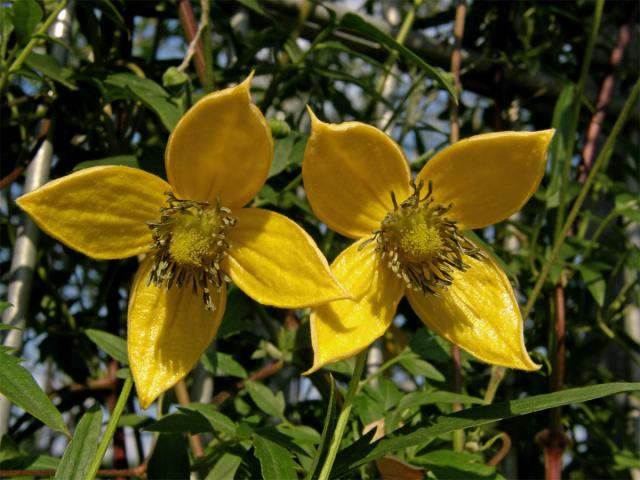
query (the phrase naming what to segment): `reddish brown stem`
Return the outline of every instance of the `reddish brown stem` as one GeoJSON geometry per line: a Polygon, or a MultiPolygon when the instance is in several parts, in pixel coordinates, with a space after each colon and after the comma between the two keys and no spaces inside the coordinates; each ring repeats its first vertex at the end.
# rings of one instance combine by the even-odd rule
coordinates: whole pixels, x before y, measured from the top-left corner
{"type": "MultiPolygon", "coordinates": [[[[570,441],[563,431],[562,420],[562,411],[560,407],[551,410],[549,428],[538,434],[536,438],[544,447],[545,480],[560,480],[562,472],[562,459],[564,451],[570,441]]],[[[566,336],[565,329],[565,304],[564,287],[558,283],[555,288],[555,319],[554,332],[555,336],[553,353],[554,365],[553,375],[550,380],[550,392],[562,390],[564,384],[565,364],[565,353],[566,349],[565,340],[566,336]]]]}
{"type": "MultiPolygon", "coordinates": [[[[454,79],[454,87],[457,95],[460,95],[462,89],[460,77],[460,72],[462,53],[461,54],[466,12],[466,3],[460,2],[456,9],[455,23],[454,28],[454,48],[451,55],[451,73],[454,79]]],[[[460,135],[460,128],[458,114],[458,110],[456,106],[452,105],[450,117],[450,139],[451,143],[458,142],[460,135]]]]}
{"type": "MultiPolygon", "coordinates": [[[[177,399],[181,406],[186,406],[190,403],[190,399],[188,391],[185,384],[184,380],[180,380],[174,387],[177,399]]],[[[204,455],[204,451],[201,439],[199,435],[195,434],[189,436],[189,440],[192,452],[195,458],[202,458],[204,455]]]]}
{"type": "Polygon", "coordinates": [[[620,27],[617,43],[611,54],[610,61],[611,71],[605,78],[601,86],[596,107],[596,111],[592,117],[588,128],[585,143],[582,154],[582,161],[579,178],[580,183],[584,183],[587,177],[593,163],[596,151],[596,145],[606,113],[606,108],[612,97],[615,85],[615,73],[622,61],[626,46],[630,43],[632,26],[634,19],[632,21],[620,27]]]}
{"type": "Polygon", "coordinates": [[[490,466],[495,466],[499,464],[507,455],[512,445],[511,437],[504,431],[500,436],[502,443],[501,447],[495,454],[486,464],[490,466]]]}
{"type": "MultiPolygon", "coordinates": [[[[104,469],[98,470],[97,475],[99,477],[144,477],[146,473],[147,467],[146,463],[139,466],[128,469],[104,469]]],[[[42,469],[40,470],[0,470],[0,478],[11,478],[27,476],[34,477],[53,477],[56,473],[56,469],[42,469]]]]}
{"type": "MultiPolygon", "coordinates": [[[[188,43],[191,43],[197,32],[198,26],[190,0],[180,0],[178,8],[178,15],[188,43]]],[[[199,39],[196,44],[196,51],[194,56],[197,74],[201,84],[206,85],[206,72],[203,41],[199,39]]]]}

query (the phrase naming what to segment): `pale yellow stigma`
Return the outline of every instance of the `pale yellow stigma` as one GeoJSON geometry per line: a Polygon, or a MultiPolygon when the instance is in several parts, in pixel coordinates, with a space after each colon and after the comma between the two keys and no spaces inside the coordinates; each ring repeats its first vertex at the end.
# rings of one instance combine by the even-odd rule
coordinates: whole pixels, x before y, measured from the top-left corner
{"type": "Polygon", "coordinates": [[[208,258],[215,249],[215,244],[217,240],[215,233],[217,222],[215,216],[205,214],[200,216],[190,215],[185,215],[179,216],[172,226],[169,252],[174,261],[181,265],[186,265],[194,267],[200,267],[204,266],[203,260],[208,258]]]}
{"type": "Polygon", "coordinates": [[[167,192],[167,205],[161,209],[160,221],[156,223],[149,223],[153,238],[154,262],[148,278],[148,285],[152,284],[169,289],[175,286],[179,288],[190,285],[194,294],[201,293],[206,309],[215,310],[210,293],[211,288],[222,288],[224,283],[230,280],[221,267],[230,246],[227,239],[227,230],[235,225],[235,220],[229,209],[220,205],[212,206],[205,202],[177,199],[171,192],[167,192]]]}
{"type": "Polygon", "coordinates": [[[418,262],[429,260],[438,254],[442,249],[444,244],[437,227],[423,221],[401,228],[398,234],[398,246],[401,254],[407,261],[418,262]]]}
{"type": "Polygon", "coordinates": [[[451,206],[436,203],[432,195],[432,184],[429,183],[426,194],[421,197],[422,182],[416,185],[412,182],[413,193],[399,205],[393,192],[391,196],[394,208],[383,218],[380,229],[363,245],[376,240],[377,246],[376,250],[387,263],[392,272],[405,282],[408,288],[428,294],[437,295],[453,283],[453,270],[465,271],[469,266],[465,263],[465,257],[482,258],[482,254],[471,241],[458,233],[456,223],[445,216],[451,206]]]}

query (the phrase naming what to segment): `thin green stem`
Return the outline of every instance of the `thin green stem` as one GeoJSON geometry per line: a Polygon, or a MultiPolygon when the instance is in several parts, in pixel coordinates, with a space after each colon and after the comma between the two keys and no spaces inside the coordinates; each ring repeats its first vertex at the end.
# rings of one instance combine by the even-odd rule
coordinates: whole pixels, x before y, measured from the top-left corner
{"type": "Polygon", "coordinates": [[[37,46],[42,40],[41,36],[46,34],[47,31],[57,18],[60,12],[67,6],[68,0],[62,0],[45,21],[32,36],[30,40],[22,51],[9,67],[5,71],[0,79],[0,95],[4,92],[8,84],[9,76],[20,68],[35,46],[37,46]]]}
{"type": "Polygon", "coordinates": [[[201,0],[201,5],[202,15],[201,22],[204,22],[202,29],[202,33],[204,64],[204,74],[205,80],[204,85],[205,92],[210,92],[214,90],[215,84],[213,62],[213,56],[212,37],[210,11],[209,4],[209,0],[201,0]]]}
{"type": "Polygon", "coordinates": [[[96,453],[88,470],[87,478],[91,479],[95,478],[96,475],[116,429],[120,417],[126,404],[133,385],[133,378],[130,371],[124,383],[116,404],[108,423],[104,434],[101,440],[96,453]]]}
{"type": "Polygon", "coordinates": [[[566,236],[574,222],[598,173],[607,160],[611,153],[616,140],[626,122],[629,115],[637,100],[640,93],[640,78],[636,83],[604,145],[595,161],[591,170],[577,197],[573,206],[561,230],[560,234],[555,240],[552,250],[543,267],[539,275],[526,305],[523,310],[523,318],[527,318],[531,311],[564,242],[566,236]]]}
{"type": "MultiPolygon", "coordinates": [[[[398,33],[396,40],[398,43],[403,44],[414,22],[417,9],[422,5],[422,0],[414,0],[413,5],[405,17],[398,33]]],[[[398,57],[398,52],[393,51],[389,56],[384,65],[383,74],[379,78],[375,90],[378,93],[382,93],[386,80],[398,57]]]]}
{"type": "Polygon", "coordinates": [[[324,464],[319,476],[319,480],[328,480],[341,443],[342,438],[350,415],[354,398],[366,363],[368,350],[366,349],[357,356],[353,375],[350,381],[343,405],[343,408],[338,418],[335,429],[324,464]]]}
{"type": "Polygon", "coordinates": [[[362,389],[362,388],[378,377],[387,370],[400,361],[404,358],[401,354],[392,358],[386,362],[382,365],[374,372],[369,375],[363,380],[360,383],[358,387],[358,394],[362,389]]]}
{"type": "Polygon", "coordinates": [[[561,228],[563,224],[564,212],[568,187],[571,163],[576,142],[575,136],[576,136],[586,81],[587,79],[593,51],[600,25],[604,2],[604,0],[597,0],[595,7],[594,17],[590,34],[582,62],[580,74],[573,101],[573,105],[570,129],[566,139],[567,143],[562,173],[556,222],[554,238],[559,238],[562,232],[561,228]]]}

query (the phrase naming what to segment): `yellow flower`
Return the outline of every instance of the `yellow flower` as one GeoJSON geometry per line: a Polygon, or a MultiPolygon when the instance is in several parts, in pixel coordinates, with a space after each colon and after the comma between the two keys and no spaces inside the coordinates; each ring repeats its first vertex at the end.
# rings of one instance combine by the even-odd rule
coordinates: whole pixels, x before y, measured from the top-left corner
{"type": "Polygon", "coordinates": [[[355,302],[340,300],[313,308],[311,316],[311,335],[315,358],[310,373],[325,365],[357,354],[382,335],[392,323],[399,300],[406,295],[414,310],[424,323],[441,336],[488,363],[527,370],[540,368],[530,358],[524,346],[522,317],[512,289],[505,275],[488,253],[477,248],[460,231],[484,227],[502,220],[519,210],[535,191],[544,172],[547,150],[554,131],[493,133],[475,136],[457,143],[436,154],[419,173],[414,184],[404,154],[396,143],[376,128],[355,122],[336,124],[321,123],[311,112],[312,128],[303,163],[303,177],[308,198],[315,214],[332,229],[357,241],[341,253],[331,266],[338,280],[354,295],[355,302]]]}
{"type": "Polygon", "coordinates": [[[326,261],[309,235],[285,216],[262,209],[242,207],[258,192],[266,180],[273,156],[273,144],[269,127],[250,97],[250,77],[240,85],[207,95],[183,116],[169,138],[165,156],[165,164],[169,183],[142,170],[118,166],[88,168],[51,182],[41,188],[18,199],[18,203],[45,232],[74,249],[96,259],[118,259],[148,253],[133,281],[128,308],[128,354],[142,407],[146,408],[163,392],[174,385],[190,371],[215,336],[225,309],[226,282],[230,280],[259,303],[288,308],[314,305],[348,296],[332,274],[326,261]]]}

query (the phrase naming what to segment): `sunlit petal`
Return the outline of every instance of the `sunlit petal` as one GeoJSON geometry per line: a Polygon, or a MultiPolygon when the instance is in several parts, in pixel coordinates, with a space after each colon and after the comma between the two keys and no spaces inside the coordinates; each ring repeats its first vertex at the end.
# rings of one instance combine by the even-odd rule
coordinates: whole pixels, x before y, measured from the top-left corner
{"type": "Polygon", "coordinates": [[[465,272],[456,271],[453,275],[454,283],[438,297],[407,290],[407,296],[414,310],[424,323],[439,335],[469,352],[481,360],[493,364],[525,370],[536,370],[540,368],[530,358],[525,347],[523,333],[524,326],[520,311],[511,286],[499,266],[491,259],[477,260],[467,256],[464,261],[472,267],[465,272]]]}
{"type": "Polygon", "coordinates": [[[166,200],[164,193],[170,190],[170,186],[162,179],[139,169],[120,166],[102,166],[85,169],[53,181],[34,191],[19,198],[17,202],[43,231],[75,250],[97,259],[116,259],[129,257],[148,251],[152,242],[150,231],[146,222],[156,221],[166,200]]]}
{"type": "Polygon", "coordinates": [[[534,132],[501,132],[478,135],[458,142],[436,154],[425,166],[416,179],[433,183],[433,195],[436,202],[444,205],[453,204],[446,217],[459,221],[460,229],[470,229],[479,228],[502,221],[520,209],[537,189],[544,172],[547,158],[547,150],[555,130],[546,130],[534,132]]]}
{"type": "Polygon", "coordinates": [[[312,310],[310,321],[312,344],[314,351],[314,364],[307,374],[315,371],[327,364],[353,356],[367,347],[385,332],[393,320],[397,306],[404,292],[404,283],[394,275],[375,251],[375,244],[370,244],[361,249],[361,241],[355,243],[343,251],[332,264],[332,270],[338,279],[354,297],[354,300],[341,300],[322,305],[312,310]]]}
{"type": "Polygon", "coordinates": [[[219,292],[213,285],[210,290],[213,303],[216,307],[215,311],[205,310],[202,298],[198,295],[194,295],[190,285],[181,288],[175,287],[170,289],[147,286],[147,280],[152,263],[151,256],[144,261],[136,275],[130,297],[128,316],[128,354],[141,405],[144,410],[162,393],[173,386],[187,374],[197,362],[216,334],[225,310],[226,290],[224,286],[219,292]]]}
{"type": "Polygon", "coordinates": [[[183,116],[169,138],[165,157],[167,174],[174,191],[179,198],[201,201],[208,201],[213,204],[219,199],[223,205],[231,208],[244,206],[257,192],[266,180],[273,156],[273,143],[270,130],[264,117],[257,107],[251,103],[250,90],[251,76],[238,86],[211,93],[200,100],[183,116]]]}
{"type": "Polygon", "coordinates": [[[254,208],[236,210],[237,225],[229,231],[229,241],[230,245],[228,266],[230,276],[239,288],[260,303],[287,308],[291,308],[314,305],[345,297],[349,295],[336,280],[329,267],[326,260],[311,237],[295,223],[284,216],[270,211],[254,208]]]}
{"type": "Polygon", "coordinates": [[[310,112],[312,120],[311,134],[306,147],[303,163],[303,175],[306,193],[314,213],[331,228],[344,235],[354,238],[363,237],[378,229],[387,212],[392,209],[391,192],[395,193],[398,201],[404,200],[410,193],[410,174],[407,162],[401,149],[392,139],[376,128],[357,122],[330,124],[321,122],[310,112]]]}

